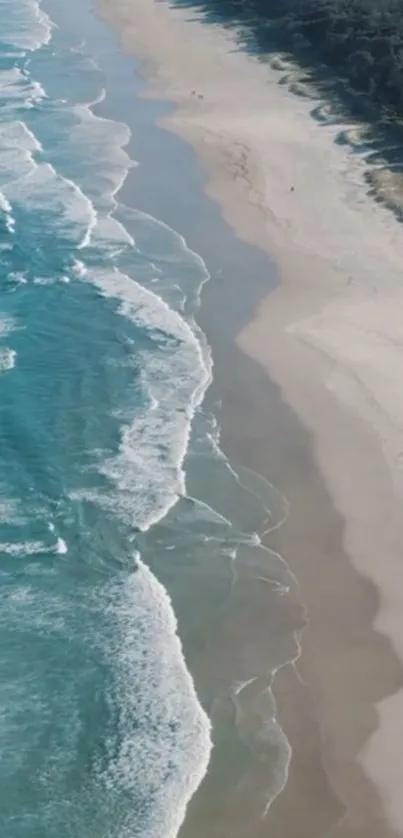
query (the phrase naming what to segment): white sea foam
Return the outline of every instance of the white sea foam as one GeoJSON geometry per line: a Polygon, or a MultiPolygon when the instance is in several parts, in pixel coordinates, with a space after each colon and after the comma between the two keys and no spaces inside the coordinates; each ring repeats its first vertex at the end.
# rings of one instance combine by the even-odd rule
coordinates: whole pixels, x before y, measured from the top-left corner
{"type": "Polygon", "coordinates": [[[5,213],[10,213],[12,212],[12,208],[9,202],[6,198],[1,192],[0,195],[0,210],[5,213]]]}
{"type": "Polygon", "coordinates": [[[55,552],[61,555],[65,555],[68,551],[68,547],[65,541],[60,537],[59,538],[58,536],[57,541],[55,548],[55,552]]]}
{"type": "Polygon", "coordinates": [[[33,593],[31,588],[27,586],[20,586],[20,587],[11,591],[7,598],[11,602],[25,605],[33,601],[33,593]]]}
{"type": "MultiPolygon", "coordinates": [[[[118,789],[128,794],[138,794],[140,776],[142,793],[149,812],[152,800],[152,817],[145,812],[145,831],[149,838],[175,838],[184,818],[188,801],[195,792],[207,769],[211,749],[210,722],[199,704],[192,679],[187,669],[177,631],[177,623],[167,592],[143,563],[139,559],[137,569],[124,583],[118,583],[106,591],[107,608],[111,621],[110,651],[115,675],[115,682],[111,698],[117,701],[120,708],[119,723],[120,740],[118,749],[114,750],[103,778],[112,791],[118,789]]],[[[137,834],[142,812],[133,811],[137,834]]],[[[127,836],[134,834],[134,821],[127,824],[127,836]]]]}
{"type": "Polygon", "coordinates": [[[10,203],[5,196],[0,191],[0,212],[2,212],[5,217],[5,225],[7,229],[10,233],[14,233],[15,229],[16,222],[14,217],[12,213],[12,207],[10,203]]]}
{"type": "MultiPolygon", "coordinates": [[[[49,636],[50,633],[63,631],[63,639],[66,639],[66,623],[65,618],[66,600],[63,596],[44,594],[42,590],[28,584],[18,584],[18,576],[14,584],[5,586],[0,592],[1,615],[0,620],[9,632],[11,626],[17,630],[21,628],[25,633],[27,625],[27,619],[31,630],[36,634],[49,636]]],[[[22,689],[16,691],[21,697],[28,694],[22,689]]],[[[52,572],[46,568],[45,575],[50,576],[52,572]]],[[[8,702],[11,715],[13,702],[8,702]]],[[[4,717],[4,707],[1,707],[0,711],[4,717]]],[[[4,734],[4,725],[2,725],[2,738],[4,734]]],[[[44,575],[42,566],[41,575],[44,575]]],[[[29,703],[32,706],[30,696],[29,703]]]]}
{"type": "Polygon", "coordinates": [[[19,286],[27,284],[27,279],[24,272],[18,271],[11,272],[8,276],[8,280],[13,283],[15,287],[14,290],[17,290],[19,286]]]}
{"type": "Polygon", "coordinates": [[[17,557],[24,557],[30,555],[42,554],[50,552],[49,547],[39,540],[37,541],[13,542],[0,542],[0,554],[6,554],[17,557]]]}
{"type": "Polygon", "coordinates": [[[7,348],[0,348],[0,373],[6,372],[12,370],[15,365],[16,353],[14,350],[7,348]]]}
{"type": "Polygon", "coordinates": [[[0,0],[0,14],[2,21],[5,21],[7,26],[5,37],[7,43],[23,50],[33,51],[50,41],[52,29],[52,24],[47,14],[43,11],[35,0],[19,0],[17,4],[14,0],[0,0]]]}
{"type": "Polygon", "coordinates": [[[33,284],[36,285],[44,286],[53,285],[56,281],[54,277],[44,277],[38,276],[33,279],[33,284]]]}
{"type": "MultiPolygon", "coordinates": [[[[194,264],[200,273],[200,281],[198,287],[208,280],[210,276],[205,262],[201,255],[190,249],[184,236],[180,233],[172,228],[166,223],[143,211],[122,205],[120,205],[124,211],[136,225],[145,224],[147,228],[152,228],[153,233],[158,233],[158,238],[153,236],[151,245],[152,252],[161,255],[161,246],[163,258],[165,262],[181,263],[185,259],[188,266],[194,264]]],[[[157,272],[158,269],[156,264],[154,267],[157,272]]]]}
{"type": "Polygon", "coordinates": [[[58,174],[52,165],[37,159],[37,154],[43,152],[40,142],[26,124],[20,120],[0,124],[0,185],[2,189],[2,198],[0,210],[8,211],[7,220],[10,233],[14,230],[14,218],[10,215],[11,204],[22,207],[24,211],[32,211],[35,218],[41,212],[44,216],[52,214],[52,220],[59,234],[67,233],[80,249],[89,245],[92,231],[96,223],[97,215],[92,202],[75,182],[58,174]]]}
{"type": "MultiPolygon", "coordinates": [[[[144,212],[119,204],[119,217],[136,230],[136,245],[142,256],[148,260],[153,275],[151,281],[154,285],[162,275],[163,280],[158,287],[158,294],[172,307],[187,310],[194,314],[200,304],[200,298],[203,286],[211,277],[204,261],[200,255],[189,248],[184,237],[165,223],[144,212]],[[178,287],[179,276],[181,281],[178,287]]],[[[208,356],[209,352],[204,336],[192,320],[192,328],[197,334],[198,339],[202,342],[208,356]]]]}
{"type": "Polygon", "coordinates": [[[0,139],[1,143],[4,148],[13,148],[17,151],[33,153],[38,151],[42,151],[42,147],[40,143],[28,126],[21,120],[16,120],[1,123],[0,128],[0,139]]]}
{"type": "Polygon", "coordinates": [[[11,112],[13,108],[22,106],[29,107],[47,97],[46,94],[39,82],[32,80],[27,72],[17,67],[0,71],[0,100],[3,113],[3,117],[11,112]]]}
{"type": "MultiPolygon", "coordinates": [[[[104,296],[118,300],[121,314],[131,320],[148,339],[141,355],[144,409],[122,428],[120,449],[117,456],[100,462],[100,471],[108,477],[112,489],[90,497],[144,530],[162,517],[186,488],[182,466],[189,439],[191,420],[210,380],[211,359],[202,347],[196,328],[164,300],[112,266],[123,248],[133,255],[134,240],[123,224],[112,216],[117,206],[115,197],[133,163],[125,150],[131,136],[127,126],[94,116],[90,105],[75,107],[76,125],[63,139],[67,155],[76,148],[84,163],[82,179],[71,180],[46,161],[46,152],[30,129],[20,119],[0,126],[0,185],[3,197],[0,209],[10,219],[29,212],[32,230],[37,223],[57,239],[67,239],[81,251],[73,266],[72,276],[95,284],[104,296]],[[108,258],[107,267],[98,269],[93,264],[97,251],[108,258]]],[[[185,664],[170,599],[151,572],[139,560],[138,571],[125,582],[119,581],[110,601],[110,611],[116,627],[112,660],[119,711],[120,741],[106,771],[105,781],[130,793],[137,787],[139,771],[146,794],[150,792],[155,802],[153,830],[146,833],[152,838],[175,838],[188,802],[206,771],[211,747],[209,722],[198,701],[192,681],[185,664]],[[145,736],[141,741],[132,729],[136,705],[145,721],[145,736]],[[139,680],[139,638],[146,657],[145,677],[139,680]]],[[[15,557],[39,556],[46,554],[66,555],[69,547],[50,523],[51,544],[38,540],[0,543],[0,552],[15,557]]],[[[27,107],[47,94],[24,73],[17,72],[4,79],[4,99],[27,107]]],[[[177,246],[176,264],[192,255],[183,239],[165,226],[165,232],[177,246]]],[[[203,262],[193,253],[192,263],[198,274],[198,286],[208,275],[203,262]]],[[[37,26],[44,25],[43,38],[50,37],[51,27],[37,12],[37,26]]],[[[28,33],[21,30],[18,37],[21,48],[34,49],[28,42],[28,33]]],[[[15,593],[15,602],[24,603],[30,595],[27,589],[15,593]]],[[[32,27],[30,44],[39,42],[32,27]]]]}
{"type": "Polygon", "coordinates": [[[128,246],[135,247],[135,241],[131,234],[127,231],[126,227],[114,218],[112,214],[113,210],[105,216],[98,218],[97,226],[93,228],[92,241],[93,245],[101,250],[105,250],[108,258],[112,261],[120,256],[122,249],[128,246]]]}
{"type": "Polygon", "coordinates": [[[80,260],[75,259],[73,265],[73,271],[74,275],[78,278],[83,278],[88,274],[87,269],[84,263],[80,260]]]}
{"type": "Polygon", "coordinates": [[[14,331],[17,325],[15,319],[11,317],[7,316],[0,316],[0,339],[7,337],[10,333],[14,331]]]}
{"type": "MultiPolygon", "coordinates": [[[[3,191],[7,198],[17,205],[21,205],[25,212],[32,212],[33,217],[44,218],[51,216],[55,231],[55,235],[67,235],[79,249],[89,245],[91,237],[91,232],[96,222],[96,213],[92,203],[74,182],[57,175],[53,166],[47,163],[36,164],[30,156],[25,158],[29,163],[29,169],[18,178],[18,159],[13,158],[12,180],[3,185],[3,191]]],[[[0,154],[0,177],[2,163],[0,154]]]]}
{"type": "MultiPolygon", "coordinates": [[[[68,551],[68,547],[66,542],[59,535],[53,548],[53,552],[62,555],[66,554],[68,551]]],[[[55,535],[56,531],[56,527],[51,520],[48,524],[48,528],[49,532],[55,535]]]]}
{"type": "Polygon", "coordinates": [[[50,545],[40,540],[29,540],[22,542],[0,542],[0,554],[6,554],[18,557],[23,557],[33,555],[58,554],[62,555],[68,553],[68,548],[66,543],[63,539],[59,537],[55,544],[50,545]]]}
{"type": "Polygon", "coordinates": [[[0,185],[2,189],[3,205],[5,201],[9,207],[16,190],[15,184],[32,174],[38,168],[33,155],[40,150],[40,145],[32,133],[22,121],[18,120],[13,122],[5,122],[0,125],[0,185]]]}
{"type": "MultiPolygon", "coordinates": [[[[121,640],[114,652],[114,670],[119,678],[117,699],[121,722],[119,750],[110,761],[107,773],[108,783],[131,792],[139,789],[138,776],[148,804],[153,799],[153,826],[147,825],[148,836],[175,838],[184,818],[187,804],[206,772],[211,748],[209,723],[199,704],[191,677],[188,672],[177,635],[175,618],[166,592],[146,567],[139,562],[139,572],[126,582],[123,608],[121,597],[114,598],[113,610],[119,613],[121,640]],[[145,719],[143,737],[131,732],[134,717],[145,719]],[[148,655],[146,678],[139,679],[139,666],[145,662],[144,654],[148,655]],[[170,742],[167,737],[167,722],[172,718],[170,742]],[[142,609],[144,613],[140,636],[138,626],[142,609]]],[[[120,301],[120,313],[135,323],[152,342],[151,349],[141,354],[141,381],[146,404],[123,429],[118,456],[101,461],[100,469],[113,484],[106,493],[81,490],[80,497],[99,504],[145,531],[159,520],[185,491],[185,477],[182,466],[188,444],[192,418],[210,380],[212,359],[190,324],[165,301],[119,270],[96,270],[78,259],[73,267],[77,278],[94,283],[104,295],[120,301]]],[[[109,190],[109,206],[105,193],[91,237],[91,244],[106,252],[109,260],[119,257],[121,247],[134,248],[134,242],[124,226],[114,218],[115,196],[130,168],[130,161],[123,149],[130,135],[122,131],[120,138],[115,126],[95,118],[81,109],[81,123],[75,134],[75,145],[91,140],[99,150],[95,158],[104,161],[106,151],[114,153],[115,166],[101,186],[109,190]],[[116,156],[116,142],[121,145],[120,157],[116,156]]],[[[188,250],[185,240],[166,227],[165,231],[178,246],[178,260],[193,256],[198,287],[209,277],[204,263],[188,250]]],[[[129,824],[126,836],[132,835],[129,824]]]]}
{"type": "Polygon", "coordinates": [[[152,340],[151,349],[141,351],[142,367],[142,382],[145,396],[152,400],[152,411],[147,403],[143,410],[139,409],[130,425],[123,428],[119,455],[102,464],[102,471],[112,480],[118,491],[116,496],[113,492],[101,501],[109,508],[118,508],[125,518],[144,531],[160,519],[176,502],[179,495],[185,493],[185,478],[182,465],[189,441],[190,425],[196,408],[200,403],[210,380],[211,369],[202,352],[200,344],[187,322],[159,297],[118,271],[88,271],[87,278],[100,288],[103,294],[121,301],[121,313],[132,320],[152,340]]]}
{"type": "MultiPolygon", "coordinates": [[[[0,524],[2,525],[6,524],[23,525],[26,523],[26,519],[20,508],[20,503],[14,499],[4,498],[0,498],[0,524]]],[[[2,486],[0,486],[0,490],[4,490],[2,486]]]]}
{"type": "MultiPolygon", "coordinates": [[[[207,770],[211,746],[208,720],[201,709],[181,651],[174,615],[166,592],[146,567],[140,563],[138,572],[126,583],[124,607],[118,606],[119,597],[114,598],[114,610],[118,611],[123,637],[114,652],[114,669],[121,663],[117,700],[121,714],[121,739],[119,749],[108,766],[108,781],[130,792],[139,787],[138,775],[145,795],[153,797],[153,825],[147,827],[147,834],[156,838],[163,834],[168,838],[176,836],[185,814],[187,804],[207,770]],[[140,636],[144,653],[148,655],[146,677],[139,682],[140,636]],[[146,719],[144,737],[130,731],[134,716],[146,719]],[[172,737],[162,748],[167,729],[167,721],[172,716],[172,737]],[[142,609],[145,613],[140,634],[137,626],[142,609]]],[[[202,345],[196,327],[159,296],[119,270],[97,270],[78,260],[74,267],[76,276],[95,284],[105,296],[119,300],[121,314],[131,320],[151,342],[150,350],[141,352],[141,382],[146,404],[123,429],[119,454],[101,463],[100,469],[112,482],[106,493],[82,490],[74,494],[103,506],[144,530],[159,520],[185,491],[185,477],[182,466],[189,440],[191,421],[210,381],[211,359],[208,348],[202,345]]],[[[117,223],[110,210],[100,215],[92,233],[92,244],[102,249],[106,247],[109,259],[119,256],[119,250],[111,251],[111,245],[128,246],[127,259],[134,244],[123,225],[117,223]]],[[[202,260],[188,249],[185,240],[165,225],[161,225],[165,235],[170,240],[165,257],[176,247],[175,262],[192,262],[194,284],[198,290],[209,275],[202,260]]],[[[120,179],[110,183],[110,197],[114,196],[128,170],[128,159],[123,156],[120,179]]],[[[84,119],[75,137],[78,142],[90,124],[84,119]]],[[[108,142],[106,136],[99,147],[100,159],[108,142]]],[[[92,122],[93,133],[98,132],[103,123],[92,122]]],[[[143,224],[159,223],[143,214],[143,224]]],[[[115,142],[118,137],[110,127],[104,125],[115,142]]],[[[185,298],[184,291],[179,291],[181,307],[185,298]]],[[[154,265],[154,274],[164,272],[154,265]]],[[[128,140],[123,133],[120,142],[128,140]]],[[[134,214],[130,221],[138,222],[134,214]]],[[[193,304],[199,301],[195,294],[193,304]]]]}
{"type": "Polygon", "coordinates": [[[136,165],[125,150],[131,138],[131,132],[126,124],[96,116],[92,111],[92,107],[102,101],[106,92],[102,89],[98,97],[92,102],[85,105],[76,105],[70,111],[76,118],[69,132],[69,143],[72,150],[79,149],[81,158],[88,161],[84,169],[86,174],[81,181],[82,189],[96,205],[101,216],[97,230],[98,236],[96,244],[101,245],[107,241],[114,240],[120,243],[134,245],[134,240],[127,230],[112,214],[117,205],[115,198],[125,180],[130,169],[136,165]]]}

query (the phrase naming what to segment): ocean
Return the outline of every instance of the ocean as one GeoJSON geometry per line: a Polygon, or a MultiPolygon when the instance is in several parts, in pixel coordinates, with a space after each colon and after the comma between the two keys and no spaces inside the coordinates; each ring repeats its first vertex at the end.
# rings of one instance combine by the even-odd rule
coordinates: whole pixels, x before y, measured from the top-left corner
{"type": "Polygon", "coordinates": [[[41,7],[33,0],[0,0],[0,292],[0,708],[0,829],[5,838],[94,838],[175,838],[189,802],[206,773],[213,743],[218,754],[224,743],[231,766],[226,782],[236,788],[240,766],[257,738],[269,753],[263,809],[284,785],[290,756],[288,742],[278,725],[270,687],[272,674],[283,661],[266,653],[264,673],[256,650],[241,660],[211,650],[222,623],[244,613],[245,579],[269,577],[272,587],[285,592],[290,582],[283,560],[263,547],[259,536],[283,516],[283,500],[273,509],[274,489],[247,470],[234,470],[220,448],[220,430],[213,412],[202,402],[213,375],[212,352],[196,320],[203,286],[210,278],[208,264],[186,244],[181,232],[136,207],[135,139],[125,117],[122,83],[140,84],[128,59],[117,56],[117,43],[86,3],[70,2],[64,12],[54,0],[41,7]],[[242,730],[242,692],[259,679],[263,686],[254,692],[254,724],[229,741],[226,725],[219,725],[229,702],[240,711],[234,725],[242,730]],[[122,184],[133,184],[131,204],[118,200],[122,184]]]}

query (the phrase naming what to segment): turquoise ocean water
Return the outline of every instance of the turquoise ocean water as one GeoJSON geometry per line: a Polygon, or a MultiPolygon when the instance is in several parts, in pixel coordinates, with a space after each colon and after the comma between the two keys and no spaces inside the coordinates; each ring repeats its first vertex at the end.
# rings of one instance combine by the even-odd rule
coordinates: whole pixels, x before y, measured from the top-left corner
{"type": "MultiPolygon", "coordinates": [[[[210,278],[205,264],[177,232],[144,213],[120,203],[118,193],[129,172],[134,179],[137,162],[128,155],[131,133],[125,122],[94,115],[115,94],[108,82],[108,64],[114,56],[107,31],[94,19],[85,4],[62,11],[55,2],[42,9],[32,0],[0,0],[0,713],[0,833],[6,838],[95,838],[174,838],[189,800],[206,771],[211,749],[210,711],[214,687],[207,685],[200,701],[185,661],[174,612],[180,617],[190,658],[203,626],[228,599],[234,583],[234,561],[240,544],[256,568],[263,550],[255,533],[267,519],[263,490],[236,476],[220,451],[215,417],[200,408],[213,371],[210,350],[195,321],[202,285],[210,278]]],[[[287,766],[288,746],[269,711],[273,764],[287,766]]],[[[244,666],[235,689],[255,675],[244,666]]],[[[273,566],[272,576],[282,585],[282,570],[273,566]]]]}

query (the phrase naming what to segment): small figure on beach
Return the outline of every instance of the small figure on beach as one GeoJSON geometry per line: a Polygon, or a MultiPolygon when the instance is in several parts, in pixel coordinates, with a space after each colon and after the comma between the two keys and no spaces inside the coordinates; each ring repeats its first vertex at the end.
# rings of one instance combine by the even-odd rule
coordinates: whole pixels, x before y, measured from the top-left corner
{"type": "Polygon", "coordinates": [[[295,191],[295,187],[293,186],[291,186],[290,191],[293,192],[295,191]]]}

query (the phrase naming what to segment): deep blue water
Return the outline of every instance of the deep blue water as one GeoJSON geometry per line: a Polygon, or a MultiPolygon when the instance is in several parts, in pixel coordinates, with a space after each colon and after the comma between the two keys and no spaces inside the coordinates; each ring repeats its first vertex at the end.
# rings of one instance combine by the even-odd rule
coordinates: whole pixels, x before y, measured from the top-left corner
{"type": "MultiPolygon", "coordinates": [[[[112,48],[99,24],[98,51],[81,34],[92,23],[87,9],[80,5],[82,21],[63,25],[61,9],[57,27],[33,0],[0,0],[0,630],[0,832],[7,838],[95,838],[173,838],[183,818],[186,804],[206,771],[210,750],[210,722],[198,699],[182,652],[171,601],[160,579],[177,598],[188,626],[207,618],[225,600],[233,583],[233,562],[238,544],[246,545],[258,566],[259,542],[250,532],[250,520],[265,521],[264,502],[253,512],[256,495],[251,489],[239,499],[242,487],[218,449],[215,420],[200,409],[211,374],[210,350],[194,319],[208,268],[178,234],[156,219],[118,202],[118,191],[135,162],[127,152],[131,132],[125,123],[93,115],[109,94],[104,66],[112,48]],[[198,498],[187,496],[187,470],[194,495],[200,478],[198,498]]],[[[239,672],[240,681],[255,673],[239,672]]]]}

